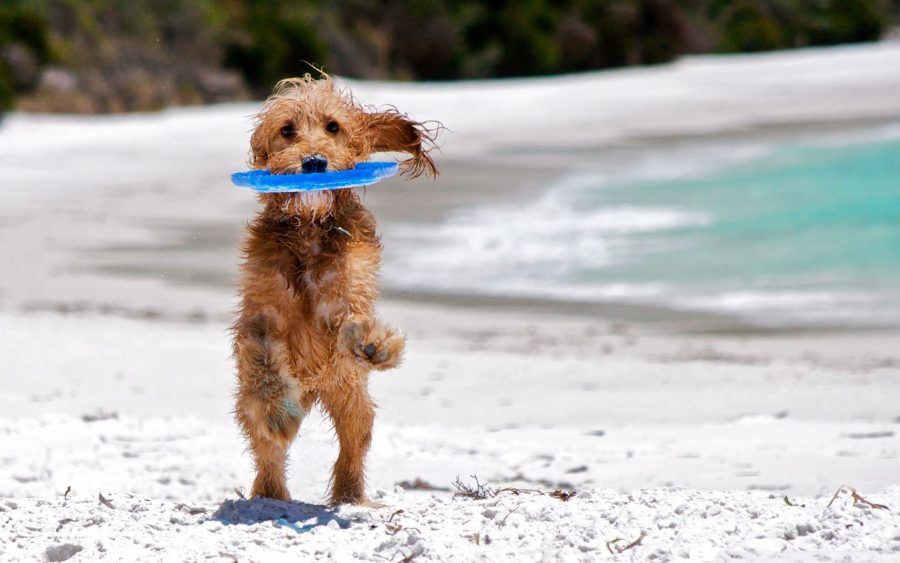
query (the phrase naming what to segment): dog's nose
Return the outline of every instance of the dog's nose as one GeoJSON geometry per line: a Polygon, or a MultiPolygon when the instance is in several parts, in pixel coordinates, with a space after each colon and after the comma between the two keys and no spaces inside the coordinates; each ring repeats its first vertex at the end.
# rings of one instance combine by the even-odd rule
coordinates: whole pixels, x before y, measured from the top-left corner
{"type": "Polygon", "coordinates": [[[302,164],[302,173],[318,173],[325,172],[328,162],[324,156],[319,154],[304,157],[301,162],[302,164]]]}

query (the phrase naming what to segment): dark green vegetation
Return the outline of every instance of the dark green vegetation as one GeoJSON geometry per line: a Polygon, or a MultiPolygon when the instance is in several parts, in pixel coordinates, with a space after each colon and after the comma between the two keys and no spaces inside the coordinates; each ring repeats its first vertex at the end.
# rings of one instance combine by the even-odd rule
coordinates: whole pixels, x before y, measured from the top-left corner
{"type": "Polygon", "coordinates": [[[755,51],[875,40],[900,19],[900,0],[400,0],[2,0],[0,7],[0,108],[15,104],[26,110],[93,112],[126,111],[240,98],[267,93],[279,78],[305,73],[311,63],[337,74],[366,78],[442,80],[537,75],[666,62],[686,53],[755,51]]]}

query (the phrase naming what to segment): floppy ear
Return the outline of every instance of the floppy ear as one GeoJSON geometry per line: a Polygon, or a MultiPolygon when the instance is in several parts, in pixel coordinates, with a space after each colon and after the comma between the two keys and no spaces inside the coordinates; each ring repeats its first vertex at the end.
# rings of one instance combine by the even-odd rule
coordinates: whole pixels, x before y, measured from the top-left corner
{"type": "Polygon", "coordinates": [[[391,151],[406,152],[412,156],[400,163],[404,173],[413,178],[426,174],[433,178],[437,176],[438,170],[429,153],[434,147],[434,140],[440,129],[440,125],[431,129],[422,123],[411,120],[405,115],[394,109],[383,112],[368,114],[367,119],[367,132],[372,152],[391,151]]]}

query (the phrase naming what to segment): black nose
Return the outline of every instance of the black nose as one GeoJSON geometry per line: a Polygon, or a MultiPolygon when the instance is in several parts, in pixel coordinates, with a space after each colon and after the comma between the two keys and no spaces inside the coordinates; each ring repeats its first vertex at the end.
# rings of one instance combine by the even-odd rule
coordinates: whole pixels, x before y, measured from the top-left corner
{"type": "Polygon", "coordinates": [[[309,156],[302,158],[302,173],[318,173],[325,172],[328,163],[326,158],[319,154],[309,156]]]}

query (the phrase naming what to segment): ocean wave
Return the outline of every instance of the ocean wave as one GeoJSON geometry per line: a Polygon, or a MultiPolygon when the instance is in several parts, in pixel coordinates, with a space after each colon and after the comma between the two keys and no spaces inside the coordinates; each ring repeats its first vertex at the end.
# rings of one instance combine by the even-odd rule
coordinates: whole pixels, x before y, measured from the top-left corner
{"type": "Polygon", "coordinates": [[[390,287],[571,300],[636,302],[689,310],[716,312],[767,322],[890,324],[900,317],[897,252],[898,190],[896,149],[900,140],[827,147],[817,145],[787,146],[772,150],[763,158],[696,177],[697,154],[689,153],[693,162],[681,165],[675,154],[648,156],[644,161],[661,163],[650,170],[622,172],[615,167],[591,168],[567,174],[535,201],[513,206],[469,209],[457,212],[436,226],[411,223],[389,226],[386,232],[385,284],[390,287]]]}
{"type": "MultiPolygon", "coordinates": [[[[630,206],[615,206],[596,209],[579,208],[570,198],[571,191],[557,189],[537,201],[518,208],[475,209],[456,214],[440,225],[398,224],[386,229],[385,236],[391,239],[387,270],[390,281],[400,285],[407,285],[410,278],[433,279],[436,268],[453,273],[453,284],[480,285],[502,280],[510,281],[520,274],[540,282],[553,278],[560,282],[581,270],[601,269],[626,258],[629,252],[631,236],[706,225],[711,219],[707,216],[674,208],[630,206]]],[[[661,238],[655,244],[665,244],[661,238]]]]}

